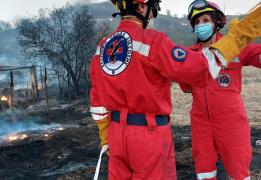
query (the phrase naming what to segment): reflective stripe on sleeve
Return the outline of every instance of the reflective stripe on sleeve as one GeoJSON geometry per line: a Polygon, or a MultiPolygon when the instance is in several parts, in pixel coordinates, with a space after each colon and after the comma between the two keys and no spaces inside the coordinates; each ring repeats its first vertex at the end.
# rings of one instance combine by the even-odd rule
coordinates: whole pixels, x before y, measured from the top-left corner
{"type": "Polygon", "coordinates": [[[216,170],[214,171],[205,173],[201,173],[197,174],[197,176],[198,180],[201,180],[208,179],[216,177],[217,171],[216,170]]]}
{"type": "Polygon", "coordinates": [[[148,57],[149,55],[150,50],[150,46],[146,44],[141,43],[143,42],[133,41],[133,51],[137,52],[142,55],[148,57]]]}
{"type": "Polygon", "coordinates": [[[99,107],[90,107],[90,112],[92,113],[99,114],[103,114],[108,113],[107,109],[105,107],[101,106],[99,107]]]}

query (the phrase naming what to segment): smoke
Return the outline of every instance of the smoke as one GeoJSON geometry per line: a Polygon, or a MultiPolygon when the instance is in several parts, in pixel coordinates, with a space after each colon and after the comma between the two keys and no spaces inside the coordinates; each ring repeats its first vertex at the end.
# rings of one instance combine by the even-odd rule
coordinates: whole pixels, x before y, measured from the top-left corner
{"type": "Polygon", "coordinates": [[[8,77],[10,79],[7,72],[1,72],[0,75],[0,81],[5,81],[6,80],[7,82],[8,77]]]}
{"type": "Polygon", "coordinates": [[[24,63],[24,58],[20,59],[22,58],[20,56],[18,60],[18,58],[13,56],[1,55],[0,58],[0,65],[8,66],[12,65],[10,66],[20,66],[22,62],[22,64],[24,64],[23,61],[24,63]]]}
{"type": "MultiPolygon", "coordinates": [[[[19,70],[13,70],[13,76],[14,88],[17,89],[25,88],[29,85],[31,85],[31,81],[29,71],[30,73],[29,69],[23,69],[19,70]]],[[[0,69],[0,88],[9,88],[9,83],[11,79],[10,74],[10,70],[6,71],[1,71],[1,67],[0,69]]],[[[10,69],[13,68],[22,66],[21,65],[17,65],[15,61],[7,63],[5,60],[6,57],[0,56],[0,67],[3,66],[11,66],[10,69]]]]}
{"type": "Polygon", "coordinates": [[[39,117],[29,117],[25,119],[21,119],[16,117],[8,116],[4,117],[0,117],[1,128],[0,129],[0,139],[1,139],[6,136],[12,134],[16,134],[24,132],[33,131],[45,131],[49,129],[56,128],[60,127],[62,125],[51,123],[53,124],[43,124],[43,120],[39,117]]]}
{"type": "MultiPolygon", "coordinates": [[[[18,58],[2,55],[0,57],[0,69],[2,65],[3,66],[13,66],[11,67],[21,66],[21,61],[19,60],[16,59],[18,58]]],[[[8,71],[0,71],[1,72],[0,75],[0,80],[10,80],[10,72],[8,71]]]]}

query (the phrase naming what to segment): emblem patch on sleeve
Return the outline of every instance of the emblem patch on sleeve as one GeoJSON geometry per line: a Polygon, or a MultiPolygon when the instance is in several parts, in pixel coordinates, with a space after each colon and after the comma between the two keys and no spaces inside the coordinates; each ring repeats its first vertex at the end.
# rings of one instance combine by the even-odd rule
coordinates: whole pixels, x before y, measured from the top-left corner
{"type": "Polygon", "coordinates": [[[174,47],[172,51],[172,56],[174,59],[175,60],[179,62],[184,62],[186,59],[187,55],[187,51],[184,49],[180,47],[174,47]]]}
{"type": "Polygon", "coordinates": [[[223,74],[219,75],[219,76],[217,80],[219,85],[223,87],[228,87],[230,85],[231,81],[231,79],[229,75],[227,74],[223,74]]]}
{"type": "Polygon", "coordinates": [[[129,64],[130,63],[133,50],[133,47],[131,38],[128,33],[124,32],[117,32],[112,35],[112,36],[108,38],[102,47],[100,53],[100,63],[103,70],[106,74],[114,76],[119,74],[125,70],[129,64]]]}

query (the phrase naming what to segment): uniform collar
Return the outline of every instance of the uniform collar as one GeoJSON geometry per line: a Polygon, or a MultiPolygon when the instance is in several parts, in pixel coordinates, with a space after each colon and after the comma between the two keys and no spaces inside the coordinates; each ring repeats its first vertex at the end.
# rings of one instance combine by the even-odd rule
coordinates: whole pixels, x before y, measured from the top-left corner
{"type": "MultiPolygon", "coordinates": [[[[201,51],[202,49],[202,43],[198,43],[196,44],[195,44],[191,46],[190,47],[191,50],[196,51],[201,51]]],[[[216,39],[217,37],[217,41],[221,39],[223,36],[220,32],[217,32],[216,39]]]]}
{"type": "Polygon", "coordinates": [[[128,27],[137,28],[143,29],[142,28],[142,23],[139,22],[131,19],[123,19],[125,20],[121,20],[119,26],[118,24],[118,28],[116,29],[120,29],[124,28],[125,29],[126,27],[130,28],[128,27]]]}

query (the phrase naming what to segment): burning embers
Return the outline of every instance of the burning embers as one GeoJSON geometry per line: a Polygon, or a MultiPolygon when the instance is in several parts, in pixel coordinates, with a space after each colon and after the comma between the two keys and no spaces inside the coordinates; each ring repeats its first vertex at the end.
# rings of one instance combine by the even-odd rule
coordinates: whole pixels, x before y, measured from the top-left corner
{"type": "Polygon", "coordinates": [[[2,102],[7,102],[8,100],[9,99],[5,96],[2,96],[0,99],[2,102]]]}
{"type": "Polygon", "coordinates": [[[2,111],[9,108],[10,106],[10,99],[8,97],[4,96],[0,96],[0,111],[2,111]]]}
{"type": "Polygon", "coordinates": [[[47,140],[49,140],[47,139],[51,137],[51,134],[33,134],[33,132],[28,132],[30,133],[14,134],[5,136],[0,139],[0,143],[3,144],[7,144],[13,142],[23,141],[30,140],[39,140],[37,139],[47,140]]]}
{"type": "Polygon", "coordinates": [[[20,141],[29,140],[38,140],[36,139],[48,140],[54,134],[60,132],[58,131],[62,131],[66,128],[59,125],[56,125],[55,128],[52,124],[49,129],[47,126],[46,128],[46,126],[42,129],[35,130],[21,133],[13,134],[6,135],[1,137],[0,135],[0,142],[1,144],[5,144],[7,143],[20,141]]]}
{"type": "Polygon", "coordinates": [[[19,140],[23,140],[29,137],[28,136],[27,134],[19,134],[17,135],[12,135],[8,136],[8,141],[10,142],[19,140]]]}
{"type": "Polygon", "coordinates": [[[0,122],[1,126],[0,131],[0,146],[5,144],[9,144],[15,142],[33,141],[38,140],[48,140],[54,136],[56,134],[61,133],[61,131],[63,131],[68,128],[75,128],[79,127],[79,125],[71,124],[65,124],[49,123],[45,120],[40,117],[36,116],[24,116],[21,114],[15,114],[11,112],[7,113],[2,113],[1,115],[0,122]]]}
{"type": "Polygon", "coordinates": [[[27,141],[44,140],[48,140],[55,134],[65,130],[66,127],[73,127],[69,125],[67,125],[63,126],[58,124],[52,124],[50,125],[43,125],[41,126],[36,129],[24,129],[24,131],[22,132],[13,133],[11,132],[5,135],[0,136],[0,145],[5,145],[10,143],[27,141]]]}
{"type": "Polygon", "coordinates": [[[16,142],[32,141],[37,140],[48,140],[56,133],[58,133],[62,131],[66,128],[72,127],[72,125],[64,125],[52,123],[53,124],[43,124],[43,122],[35,120],[28,119],[26,120],[14,120],[9,117],[9,118],[2,117],[1,122],[2,126],[0,129],[0,145],[3,145],[16,142]]]}
{"type": "Polygon", "coordinates": [[[64,129],[65,128],[61,127],[57,129],[60,131],[63,131],[64,129]]]}

